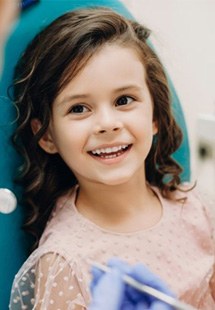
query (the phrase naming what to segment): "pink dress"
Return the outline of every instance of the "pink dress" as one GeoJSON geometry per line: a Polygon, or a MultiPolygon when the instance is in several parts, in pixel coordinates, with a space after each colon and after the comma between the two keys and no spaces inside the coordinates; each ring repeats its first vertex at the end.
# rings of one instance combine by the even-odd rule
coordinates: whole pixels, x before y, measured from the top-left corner
{"type": "Polygon", "coordinates": [[[70,194],[60,198],[41,239],[38,249],[33,252],[15,277],[11,294],[10,309],[53,309],[57,310],[70,309],[84,309],[89,305],[90,299],[89,285],[91,278],[90,270],[94,261],[104,263],[111,257],[116,256],[131,264],[142,262],[162,278],[177,295],[180,300],[190,304],[198,309],[207,310],[215,310],[215,252],[212,226],[208,212],[194,190],[186,193],[176,192],[175,198],[187,196],[186,202],[164,199],[156,188],[152,188],[159,198],[163,208],[163,214],[159,223],[149,229],[128,233],[118,233],[101,228],[80,214],[76,208],[75,204],[77,188],[74,188],[70,194]]]}

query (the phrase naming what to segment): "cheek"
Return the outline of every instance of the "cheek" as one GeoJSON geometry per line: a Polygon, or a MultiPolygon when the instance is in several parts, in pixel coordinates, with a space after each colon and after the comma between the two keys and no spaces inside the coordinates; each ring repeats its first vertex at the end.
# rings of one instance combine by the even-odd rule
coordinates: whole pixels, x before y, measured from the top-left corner
{"type": "Polygon", "coordinates": [[[133,129],[140,134],[143,135],[146,133],[148,134],[153,133],[154,129],[154,124],[152,120],[152,116],[151,114],[144,111],[144,113],[136,113],[135,117],[133,117],[132,124],[133,129]]]}
{"type": "Polygon", "coordinates": [[[74,135],[70,132],[66,132],[60,137],[58,136],[56,140],[56,143],[58,147],[60,152],[66,152],[67,150],[69,151],[73,149],[77,150],[76,149],[78,148],[79,140],[78,138],[77,140],[77,135],[74,135]]]}
{"type": "Polygon", "coordinates": [[[74,125],[68,124],[68,126],[60,126],[54,131],[53,138],[55,142],[55,146],[57,147],[58,151],[62,158],[67,161],[72,159],[71,158],[71,153],[73,158],[74,157],[80,156],[86,142],[86,137],[83,132],[83,127],[81,130],[80,126],[76,126],[74,125]]]}

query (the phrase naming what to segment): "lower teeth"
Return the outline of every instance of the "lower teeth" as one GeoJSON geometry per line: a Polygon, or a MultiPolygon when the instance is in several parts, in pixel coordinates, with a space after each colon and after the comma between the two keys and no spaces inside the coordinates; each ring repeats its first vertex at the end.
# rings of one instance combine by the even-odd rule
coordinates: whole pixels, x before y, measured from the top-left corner
{"type": "Polygon", "coordinates": [[[116,153],[118,154],[107,155],[103,156],[105,155],[101,155],[100,157],[105,159],[109,159],[117,157],[122,153],[116,153]]]}

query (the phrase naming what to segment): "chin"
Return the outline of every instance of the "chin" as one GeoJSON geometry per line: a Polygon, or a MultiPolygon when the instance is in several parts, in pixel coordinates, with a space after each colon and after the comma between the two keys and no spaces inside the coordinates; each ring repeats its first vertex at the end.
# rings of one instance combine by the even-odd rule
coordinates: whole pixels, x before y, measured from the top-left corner
{"type": "Polygon", "coordinates": [[[102,185],[113,186],[118,186],[128,183],[130,183],[128,182],[132,180],[131,176],[127,177],[129,176],[122,176],[118,177],[100,180],[99,184],[100,183],[104,184],[102,185]]]}

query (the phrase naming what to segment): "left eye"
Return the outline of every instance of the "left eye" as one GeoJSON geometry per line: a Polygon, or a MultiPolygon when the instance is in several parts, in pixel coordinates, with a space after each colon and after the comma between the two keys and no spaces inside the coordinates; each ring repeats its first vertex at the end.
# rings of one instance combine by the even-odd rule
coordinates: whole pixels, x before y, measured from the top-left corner
{"type": "Polygon", "coordinates": [[[122,96],[118,98],[116,102],[117,107],[118,106],[122,106],[127,105],[133,102],[135,100],[131,97],[127,96],[122,96]]]}

